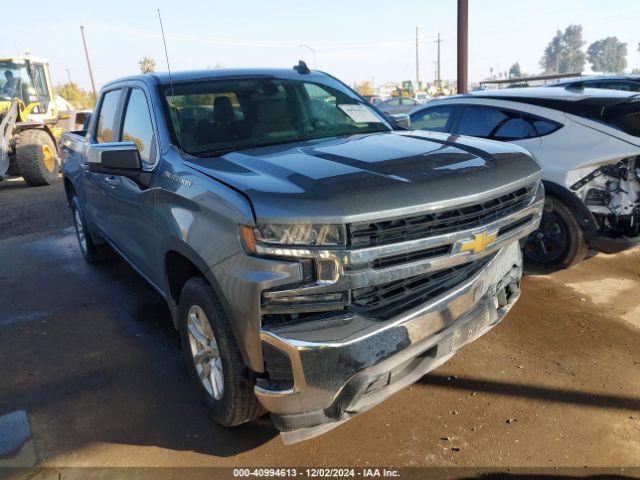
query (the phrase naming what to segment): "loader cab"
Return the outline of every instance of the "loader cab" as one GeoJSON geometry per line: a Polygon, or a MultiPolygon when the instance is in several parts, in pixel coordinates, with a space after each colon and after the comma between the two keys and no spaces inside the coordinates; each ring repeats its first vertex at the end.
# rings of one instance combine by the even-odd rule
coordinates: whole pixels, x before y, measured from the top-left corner
{"type": "Polygon", "coordinates": [[[47,62],[30,57],[16,57],[14,58],[0,58],[0,111],[7,109],[13,99],[17,99],[21,101],[22,121],[33,121],[49,123],[53,123],[57,120],[58,112],[53,97],[53,92],[47,62]]]}

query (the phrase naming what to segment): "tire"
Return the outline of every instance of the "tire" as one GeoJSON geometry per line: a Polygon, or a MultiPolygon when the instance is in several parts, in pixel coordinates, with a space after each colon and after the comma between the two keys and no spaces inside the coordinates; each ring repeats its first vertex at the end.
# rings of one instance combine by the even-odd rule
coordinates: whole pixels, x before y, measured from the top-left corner
{"type": "Polygon", "coordinates": [[[83,257],[87,263],[92,264],[102,262],[112,257],[112,252],[107,245],[96,245],[93,240],[80,206],[77,197],[74,196],[70,202],[77,239],[83,257]]]}
{"type": "Polygon", "coordinates": [[[568,268],[581,262],[587,255],[589,247],[585,239],[584,233],[568,206],[560,200],[551,196],[547,196],[541,223],[539,229],[528,237],[524,246],[524,259],[536,264],[554,268],[568,268]]]}
{"type": "Polygon", "coordinates": [[[7,170],[7,175],[10,176],[20,176],[20,172],[18,167],[15,161],[15,159],[10,157],[10,162],[9,166],[7,170]]]}
{"type": "Polygon", "coordinates": [[[243,361],[233,333],[222,307],[209,283],[203,277],[193,277],[185,283],[180,296],[178,315],[181,340],[188,372],[208,415],[217,423],[226,427],[236,426],[258,418],[265,412],[254,393],[254,383],[243,361]],[[196,341],[196,337],[209,340],[209,353],[203,354],[204,361],[197,365],[193,352],[205,352],[204,343],[196,341]],[[190,334],[190,326],[196,329],[196,335],[190,334]],[[212,371],[207,378],[206,371],[212,371]],[[204,381],[199,372],[203,372],[204,381]]]}
{"type": "Polygon", "coordinates": [[[46,131],[38,129],[32,129],[23,131],[16,136],[16,141],[15,145],[16,153],[16,163],[18,172],[29,186],[36,186],[49,185],[57,178],[60,166],[56,146],[54,142],[46,131]]]}

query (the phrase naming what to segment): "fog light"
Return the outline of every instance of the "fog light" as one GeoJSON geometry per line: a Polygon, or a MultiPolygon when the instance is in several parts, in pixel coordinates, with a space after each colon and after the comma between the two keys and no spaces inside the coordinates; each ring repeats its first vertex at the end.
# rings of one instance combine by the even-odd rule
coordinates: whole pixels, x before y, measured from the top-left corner
{"type": "Polygon", "coordinates": [[[274,297],[269,299],[269,304],[308,304],[332,302],[342,302],[344,295],[340,292],[338,293],[319,294],[307,295],[284,296],[274,297]]]}
{"type": "Polygon", "coordinates": [[[317,280],[323,282],[329,282],[333,283],[337,281],[339,277],[339,266],[336,260],[316,260],[316,270],[317,280]]]}
{"type": "Polygon", "coordinates": [[[284,295],[277,292],[263,292],[262,310],[265,314],[276,313],[300,313],[325,312],[342,310],[347,303],[348,298],[346,292],[335,292],[318,294],[284,295]]]}

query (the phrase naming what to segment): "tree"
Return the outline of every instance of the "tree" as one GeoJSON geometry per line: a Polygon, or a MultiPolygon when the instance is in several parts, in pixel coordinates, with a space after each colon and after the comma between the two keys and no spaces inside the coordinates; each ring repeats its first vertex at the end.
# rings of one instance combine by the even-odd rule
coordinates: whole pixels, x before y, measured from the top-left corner
{"type": "Polygon", "coordinates": [[[623,72],[627,65],[627,44],[619,41],[617,37],[613,36],[599,40],[593,43],[588,47],[587,54],[588,59],[591,64],[594,71],[602,72],[619,73],[623,72]]]}
{"type": "Polygon", "coordinates": [[[585,43],[582,38],[582,25],[569,25],[564,32],[559,30],[545,49],[540,64],[546,74],[557,73],[582,72],[586,59],[585,53],[581,50],[585,43]]]}
{"type": "Polygon", "coordinates": [[[371,81],[365,80],[355,84],[355,88],[354,89],[361,95],[373,95],[374,93],[374,88],[371,81]]]}
{"type": "Polygon", "coordinates": [[[55,88],[56,94],[60,96],[72,104],[74,108],[82,109],[89,108],[93,108],[95,102],[95,98],[91,92],[83,89],[73,82],[69,82],[64,84],[58,85],[55,88]]]}
{"type": "Polygon", "coordinates": [[[518,62],[516,62],[510,67],[509,72],[509,77],[512,78],[518,78],[522,77],[522,73],[521,68],[518,62]]]}
{"type": "Polygon", "coordinates": [[[149,57],[144,57],[143,59],[138,62],[138,63],[141,73],[145,74],[152,73],[156,71],[156,64],[155,60],[149,57]]]}

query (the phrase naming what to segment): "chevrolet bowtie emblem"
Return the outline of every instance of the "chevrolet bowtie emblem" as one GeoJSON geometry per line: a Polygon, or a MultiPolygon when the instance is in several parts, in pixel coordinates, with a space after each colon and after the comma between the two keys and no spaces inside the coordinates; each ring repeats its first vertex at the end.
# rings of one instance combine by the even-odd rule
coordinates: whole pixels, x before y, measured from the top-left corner
{"type": "Polygon", "coordinates": [[[474,235],[474,239],[466,241],[461,242],[460,252],[472,252],[476,254],[480,253],[486,250],[490,245],[494,243],[497,239],[498,232],[496,231],[490,233],[485,231],[474,235]]]}

